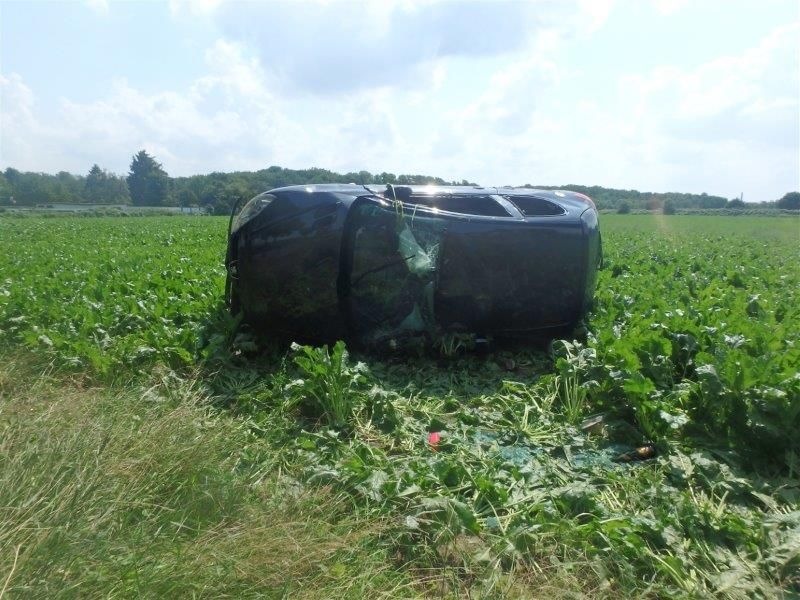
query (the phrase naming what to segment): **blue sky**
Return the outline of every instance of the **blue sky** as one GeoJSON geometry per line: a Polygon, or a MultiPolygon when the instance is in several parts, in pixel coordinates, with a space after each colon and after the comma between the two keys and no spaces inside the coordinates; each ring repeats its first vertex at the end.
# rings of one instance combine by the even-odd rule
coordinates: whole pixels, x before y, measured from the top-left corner
{"type": "Polygon", "coordinates": [[[270,165],[433,174],[487,184],[591,184],[654,191],[705,192],[752,201],[771,200],[800,187],[800,4],[795,0],[545,0],[525,2],[447,2],[404,0],[360,3],[327,1],[261,3],[220,0],[153,2],[17,2],[0,0],[0,168],[85,173],[93,163],[124,174],[135,151],[146,147],[172,175],[265,168],[270,165]]]}

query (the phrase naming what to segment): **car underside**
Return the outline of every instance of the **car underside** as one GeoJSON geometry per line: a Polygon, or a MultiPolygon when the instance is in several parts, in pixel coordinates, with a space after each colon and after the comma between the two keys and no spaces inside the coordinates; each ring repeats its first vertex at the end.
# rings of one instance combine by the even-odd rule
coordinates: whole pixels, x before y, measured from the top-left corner
{"type": "Polygon", "coordinates": [[[583,318],[591,302],[602,251],[596,208],[587,197],[570,192],[506,188],[403,186],[372,187],[334,184],[280,188],[260,195],[250,201],[232,223],[226,261],[228,273],[227,300],[234,312],[242,311],[245,322],[272,336],[299,341],[324,342],[342,339],[367,347],[391,349],[433,341],[446,335],[485,336],[525,335],[574,325],[583,318]]]}

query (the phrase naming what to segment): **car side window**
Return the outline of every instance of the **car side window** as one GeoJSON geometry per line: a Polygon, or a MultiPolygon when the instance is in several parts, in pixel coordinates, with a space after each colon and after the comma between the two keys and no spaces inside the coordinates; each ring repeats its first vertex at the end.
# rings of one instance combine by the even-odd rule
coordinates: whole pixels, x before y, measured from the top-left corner
{"type": "Polygon", "coordinates": [[[365,344],[398,343],[408,336],[421,335],[432,330],[434,325],[433,310],[434,281],[438,263],[439,249],[445,226],[443,219],[408,211],[387,203],[371,201],[354,206],[349,226],[352,230],[352,257],[348,285],[349,310],[354,329],[365,344]]]}

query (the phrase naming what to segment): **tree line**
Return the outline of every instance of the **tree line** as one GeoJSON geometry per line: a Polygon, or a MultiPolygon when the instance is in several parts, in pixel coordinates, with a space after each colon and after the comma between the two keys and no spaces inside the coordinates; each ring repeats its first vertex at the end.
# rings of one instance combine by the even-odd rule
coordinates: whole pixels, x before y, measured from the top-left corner
{"type": "MultiPolygon", "coordinates": [[[[321,168],[291,169],[274,166],[256,171],[221,172],[183,177],[170,177],[159,162],[142,149],[132,159],[127,176],[114,174],[94,164],[85,176],[62,171],[56,174],[22,172],[10,167],[0,173],[0,205],[39,206],[60,203],[127,204],[138,206],[198,206],[214,214],[228,214],[235,203],[272,188],[297,184],[334,183],[419,185],[476,185],[466,180],[450,181],[428,175],[358,172],[338,173],[321,168]]],[[[632,210],[658,210],[668,213],[680,209],[708,209],[745,207],[741,200],[705,194],[671,193],[652,193],[583,185],[542,186],[526,184],[526,187],[545,189],[565,189],[582,193],[591,197],[599,208],[628,212],[632,210]]],[[[774,202],[762,202],[755,207],[800,209],[800,192],[790,192],[774,202]]]]}
{"type": "Polygon", "coordinates": [[[131,204],[135,206],[197,206],[215,214],[228,214],[235,202],[248,199],[265,190],[293,184],[338,183],[378,184],[385,183],[416,185],[476,185],[468,181],[447,181],[441,178],[427,175],[397,175],[385,172],[373,174],[367,171],[340,173],[318,168],[304,169],[287,169],[275,166],[253,172],[247,171],[227,173],[217,172],[186,177],[170,177],[159,162],[143,149],[133,156],[127,176],[113,174],[94,164],[86,176],[60,172],[56,175],[32,172],[22,172],[9,167],[0,173],[0,205],[43,206],[60,203],[131,204]]]}
{"type": "Polygon", "coordinates": [[[22,172],[10,167],[0,173],[0,204],[5,205],[14,204],[24,206],[32,206],[59,203],[127,204],[131,201],[126,179],[102,169],[94,164],[86,176],[76,175],[63,171],[54,175],[34,172],[22,172]]]}

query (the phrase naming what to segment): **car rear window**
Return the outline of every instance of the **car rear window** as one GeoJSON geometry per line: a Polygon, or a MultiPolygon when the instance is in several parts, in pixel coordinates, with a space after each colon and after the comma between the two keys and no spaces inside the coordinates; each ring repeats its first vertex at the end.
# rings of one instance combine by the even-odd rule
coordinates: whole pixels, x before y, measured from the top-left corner
{"type": "Polygon", "coordinates": [[[407,203],[425,206],[448,212],[486,216],[507,217],[511,216],[502,205],[489,195],[456,195],[452,194],[442,195],[411,195],[407,203]]]}
{"type": "Polygon", "coordinates": [[[517,206],[521,213],[526,216],[554,216],[566,214],[566,212],[562,207],[551,201],[535,196],[503,196],[508,200],[517,206]]]}

